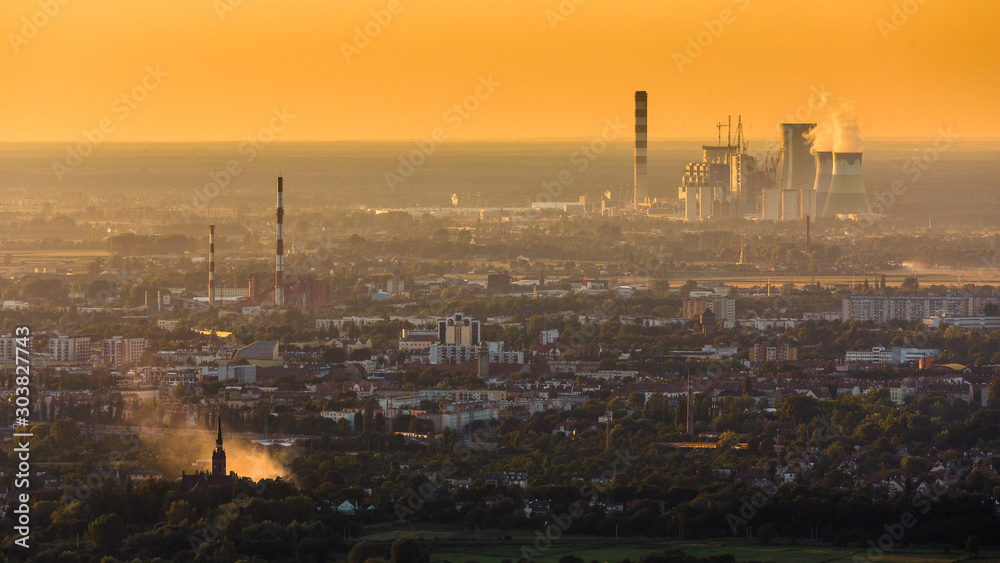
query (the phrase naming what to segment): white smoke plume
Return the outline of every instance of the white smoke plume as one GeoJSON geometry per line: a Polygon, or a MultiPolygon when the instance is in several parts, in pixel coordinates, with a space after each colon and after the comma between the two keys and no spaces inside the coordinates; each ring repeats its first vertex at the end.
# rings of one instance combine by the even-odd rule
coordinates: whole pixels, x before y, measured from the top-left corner
{"type": "Polygon", "coordinates": [[[843,152],[863,152],[865,144],[861,136],[853,101],[842,101],[837,105],[831,107],[823,113],[816,126],[810,132],[806,133],[806,137],[810,144],[812,153],[824,151],[843,152]]]}
{"type": "Polygon", "coordinates": [[[454,194],[451,194],[451,199],[452,205],[457,207],[459,202],[457,194],[452,193],[454,194]]]}

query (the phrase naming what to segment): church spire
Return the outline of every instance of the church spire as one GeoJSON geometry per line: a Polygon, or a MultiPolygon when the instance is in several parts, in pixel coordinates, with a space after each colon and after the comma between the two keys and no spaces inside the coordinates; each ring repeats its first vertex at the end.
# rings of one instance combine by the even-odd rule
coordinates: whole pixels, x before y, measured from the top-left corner
{"type": "Polygon", "coordinates": [[[223,442],[221,424],[221,410],[220,408],[218,419],[218,432],[216,444],[218,446],[216,447],[221,449],[223,446],[223,442]]]}
{"type": "Polygon", "coordinates": [[[218,422],[218,432],[216,444],[216,448],[212,456],[212,474],[224,476],[227,475],[226,470],[226,455],[223,446],[223,442],[221,426],[221,410],[220,408],[218,422]]]}

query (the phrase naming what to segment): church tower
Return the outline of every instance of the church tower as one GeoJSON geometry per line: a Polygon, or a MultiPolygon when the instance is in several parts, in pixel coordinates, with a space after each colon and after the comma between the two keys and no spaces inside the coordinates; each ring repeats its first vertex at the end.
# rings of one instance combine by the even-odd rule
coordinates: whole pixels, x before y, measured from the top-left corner
{"type": "Polygon", "coordinates": [[[221,425],[221,412],[220,410],[218,424],[218,434],[216,444],[216,448],[212,455],[212,475],[226,476],[226,456],[223,444],[221,425]]]}

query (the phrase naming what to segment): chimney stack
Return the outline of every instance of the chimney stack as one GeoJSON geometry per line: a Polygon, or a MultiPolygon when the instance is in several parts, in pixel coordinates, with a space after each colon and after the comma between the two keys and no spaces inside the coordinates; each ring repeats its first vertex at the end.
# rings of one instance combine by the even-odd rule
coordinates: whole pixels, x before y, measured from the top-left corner
{"type": "Polygon", "coordinates": [[[215,306],[215,225],[210,223],[209,230],[209,266],[208,289],[208,298],[209,306],[211,307],[215,306]]]}
{"type": "Polygon", "coordinates": [[[646,203],[648,198],[647,181],[647,93],[643,91],[635,91],[635,130],[634,153],[634,190],[633,209],[637,211],[642,204],[646,203]]]}
{"type": "Polygon", "coordinates": [[[277,179],[277,199],[276,222],[276,266],[274,294],[274,304],[279,307],[284,306],[284,294],[283,275],[284,271],[283,250],[283,178],[279,175],[277,179]]]}
{"type": "Polygon", "coordinates": [[[688,370],[687,387],[687,410],[686,414],[687,426],[687,433],[693,437],[695,433],[694,426],[694,405],[690,370],[688,370]]]}

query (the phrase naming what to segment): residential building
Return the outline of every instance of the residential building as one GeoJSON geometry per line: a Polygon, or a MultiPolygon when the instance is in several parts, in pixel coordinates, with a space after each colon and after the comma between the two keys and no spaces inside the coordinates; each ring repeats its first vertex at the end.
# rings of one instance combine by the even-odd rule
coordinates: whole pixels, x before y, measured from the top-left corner
{"type": "Polygon", "coordinates": [[[9,334],[0,336],[0,362],[7,363],[13,363],[17,361],[17,350],[19,347],[30,352],[33,339],[31,336],[27,337],[17,337],[9,334]],[[29,345],[26,348],[17,342],[25,342],[29,345]]]}
{"type": "Polygon", "coordinates": [[[842,301],[842,320],[872,321],[883,323],[893,320],[920,321],[926,318],[941,316],[965,316],[982,314],[982,309],[1000,297],[988,296],[946,295],[853,295],[842,301]]]}
{"type": "Polygon", "coordinates": [[[49,352],[54,362],[84,362],[90,360],[91,350],[91,339],[88,337],[78,337],[76,338],[64,336],[49,339],[49,352]]]}
{"type": "MultiPolygon", "coordinates": [[[[459,363],[478,359],[479,353],[479,345],[432,344],[429,349],[429,360],[431,364],[459,363]]],[[[490,354],[490,363],[524,363],[524,352],[504,350],[504,342],[487,342],[487,346],[490,354]]]]}
{"type": "Polygon", "coordinates": [[[797,347],[792,346],[786,342],[779,342],[775,343],[763,341],[754,344],[750,351],[750,364],[757,367],[767,361],[773,361],[780,364],[784,362],[797,360],[797,347]]]}
{"type": "Polygon", "coordinates": [[[115,369],[119,369],[126,364],[137,364],[141,357],[147,346],[147,342],[145,338],[127,338],[120,336],[116,336],[104,341],[104,361],[107,366],[115,369]]]}
{"type": "Polygon", "coordinates": [[[550,344],[556,342],[559,337],[559,333],[558,329],[542,330],[539,337],[540,345],[545,345],[550,344]]]}
{"type": "Polygon", "coordinates": [[[920,360],[924,358],[938,356],[940,355],[940,349],[926,349],[894,347],[890,349],[881,346],[866,350],[846,351],[846,362],[885,363],[906,363],[920,360]]]}
{"type": "Polygon", "coordinates": [[[711,296],[709,297],[703,297],[687,299],[683,300],[683,311],[682,315],[685,319],[692,320],[698,320],[707,308],[713,311],[717,321],[736,321],[736,301],[734,297],[724,296],[711,296]]]}
{"type": "Polygon", "coordinates": [[[465,317],[461,311],[455,313],[452,317],[445,318],[438,321],[438,340],[443,345],[477,346],[481,340],[480,321],[476,319],[465,317]]]}

